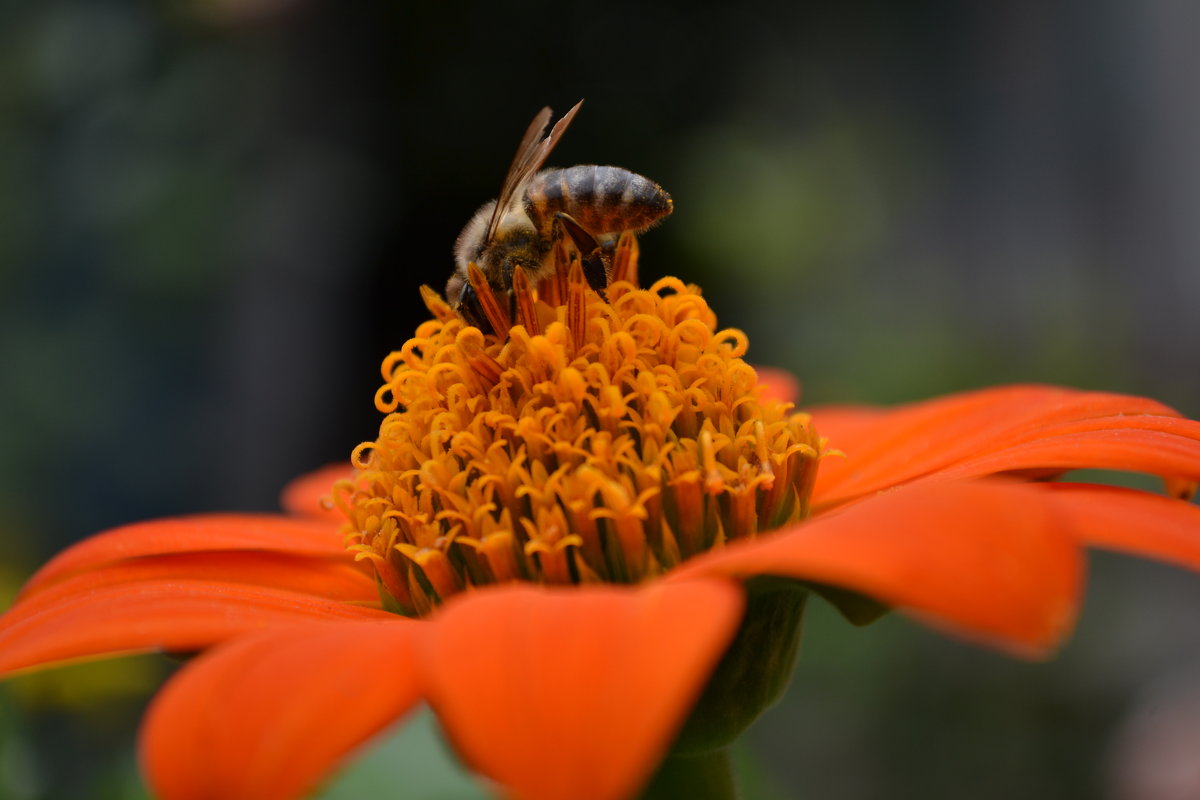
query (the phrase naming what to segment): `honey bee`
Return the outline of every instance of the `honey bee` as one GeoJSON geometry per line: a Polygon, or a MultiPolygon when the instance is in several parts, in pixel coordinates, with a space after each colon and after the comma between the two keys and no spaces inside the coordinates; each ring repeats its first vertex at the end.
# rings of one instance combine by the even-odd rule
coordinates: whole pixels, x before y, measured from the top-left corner
{"type": "Polygon", "coordinates": [[[546,138],[542,136],[553,112],[546,106],[534,118],[521,141],[497,199],[480,208],[460,233],[454,248],[456,267],[446,286],[447,299],[462,319],[486,332],[492,330],[468,277],[468,265],[475,262],[496,295],[513,303],[512,289],[515,269],[520,265],[534,284],[552,273],[554,244],[566,234],[579,252],[587,281],[592,288],[602,292],[609,282],[613,246],[621,232],[643,232],[673,211],[672,197],[657,184],[638,174],[615,166],[579,165],[563,169],[540,169],[583,103],[579,102],[555,124],[546,138]]]}

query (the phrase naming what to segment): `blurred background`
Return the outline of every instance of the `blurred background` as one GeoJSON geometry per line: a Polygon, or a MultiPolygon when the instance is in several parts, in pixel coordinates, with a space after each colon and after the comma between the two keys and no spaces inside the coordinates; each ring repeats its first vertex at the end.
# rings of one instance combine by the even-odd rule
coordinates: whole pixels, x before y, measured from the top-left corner
{"type": "MultiPolygon", "coordinates": [[[[0,586],[11,592],[36,565],[69,542],[116,524],[163,515],[222,509],[272,509],[284,482],[375,437],[378,364],[424,317],[416,286],[445,284],[455,235],[478,206],[495,195],[520,135],[537,109],[588,100],[551,163],[613,163],[653,177],[675,196],[676,215],[643,239],[643,275],[675,274],[703,285],[722,322],[749,333],[752,361],[789,368],[803,379],[806,401],[894,402],[1007,381],[1039,381],[1152,395],[1200,417],[1200,102],[1200,4],[1179,0],[739,4],[614,1],[604,4],[344,4],[317,0],[12,0],[0,8],[0,586]]],[[[1098,555],[1082,627],[1055,662],[1033,666],[939,637],[897,616],[860,631],[815,608],[792,692],[749,733],[742,757],[750,798],[1180,798],[1200,796],[1200,578],[1168,568],[1098,555]]],[[[0,798],[141,797],[131,748],[138,713],[168,663],[149,658],[19,680],[0,693],[0,798]]],[[[429,763],[377,757],[330,788],[328,796],[368,796],[373,781],[403,787],[429,763]]],[[[450,783],[412,792],[417,796],[471,796],[450,783]]]]}

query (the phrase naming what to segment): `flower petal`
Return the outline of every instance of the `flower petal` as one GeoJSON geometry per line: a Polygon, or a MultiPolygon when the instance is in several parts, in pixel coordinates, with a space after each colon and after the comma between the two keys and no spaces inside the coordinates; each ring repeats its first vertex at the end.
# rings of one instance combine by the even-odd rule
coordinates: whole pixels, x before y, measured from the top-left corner
{"type": "Polygon", "coordinates": [[[352,559],[345,549],[337,527],[327,521],[291,518],[280,515],[214,514],[147,521],[120,527],[91,537],[61,552],[40,569],[26,584],[19,597],[26,597],[57,581],[74,574],[126,559],[169,554],[229,550],[253,550],[352,559]]]}
{"type": "Polygon", "coordinates": [[[144,770],[157,796],[167,800],[198,800],[217,797],[229,800],[284,800],[305,795],[353,749],[413,708],[421,697],[413,649],[421,624],[394,617],[389,621],[292,626],[242,638],[196,659],[179,672],[155,698],[144,720],[140,743],[144,770]]]}
{"type": "Polygon", "coordinates": [[[830,446],[840,451],[844,446],[859,451],[865,442],[869,442],[871,433],[876,432],[879,421],[905,407],[894,408],[866,405],[844,404],[840,405],[826,405],[804,408],[813,418],[814,425],[819,424],[818,434],[829,441],[830,446]]]}
{"type": "Polygon", "coordinates": [[[480,590],[450,604],[434,623],[425,660],[427,696],[464,761],[525,799],[583,797],[599,800],[631,796],[655,769],[737,627],[744,601],[739,588],[722,580],[701,580],[668,585],[658,584],[637,590],[612,587],[558,590],[530,586],[480,590]]]}
{"type": "Polygon", "coordinates": [[[1073,625],[1081,595],[1082,561],[1076,542],[1057,520],[1052,503],[1036,487],[1013,483],[976,481],[967,483],[934,483],[895,490],[743,544],[739,543],[686,562],[667,579],[690,579],[698,575],[750,576],[768,574],[846,587],[902,609],[971,638],[982,639],[1029,656],[1043,653],[1059,641],[1073,625]]]}
{"type": "Polygon", "coordinates": [[[328,507],[325,501],[333,495],[334,484],[340,480],[351,478],[355,472],[349,463],[331,464],[301,476],[290,482],[283,491],[280,498],[281,506],[287,512],[300,516],[329,520],[338,525],[345,520],[340,511],[335,507],[328,507]]]}
{"type": "Polygon", "coordinates": [[[1095,431],[1071,432],[1048,431],[1044,438],[1013,444],[997,452],[983,454],[942,470],[938,475],[949,478],[983,476],[1009,471],[1029,470],[1057,472],[1080,468],[1112,469],[1187,479],[1193,481],[1200,480],[1200,422],[1159,417],[1131,418],[1136,424],[1126,426],[1119,422],[1112,427],[1095,431]],[[1143,423],[1160,421],[1172,424],[1167,429],[1147,429],[1143,423]]]}
{"type": "Polygon", "coordinates": [[[1045,484],[1041,488],[1051,494],[1081,541],[1089,545],[1157,559],[1200,571],[1200,507],[1188,502],[1124,488],[1084,484],[1064,483],[1060,484],[1045,484]]]}
{"type": "Polygon", "coordinates": [[[105,564],[88,571],[71,575],[53,583],[43,585],[35,592],[24,595],[13,609],[54,604],[73,595],[85,595],[99,588],[124,583],[187,580],[197,580],[241,584],[300,592],[327,599],[377,605],[379,598],[375,580],[360,565],[342,558],[299,556],[281,553],[253,551],[215,551],[148,556],[105,564]]]}
{"type": "Polygon", "coordinates": [[[98,586],[86,593],[48,593],[23,600],[0,619],[0,674],[72,659],[155,650],[192,652],[246,632],[309,620],[387,619],[393,616],[380,610],[284,589],[238,584],[220,580],[164,579],[98,586]]]}
{"type": "Polygon", "coordinates": [[[822,461],[814,494],[814,506],[827,507],[945,470],[954,475],[981,475],[1016,469],[1069,469],[1078,466],[1105,466],[1116,469],[1136,468],[1164,475],[1179,467],[1178,458],[1137,458],[1105,448],[1104,443],[1118,431],[1143,430],[1143,440],[1171,438],[1173,448],[1189,460],[1200,451],[1200,439],[1190,421],[1178,419],[1175,411],[1158,402],[1132,396],[1025,385],[966,392],[884,411],[856,407],[812,409],[815,428],[846,458],[829,458],[822,461]],[[1009,467],[1002,453],[1022,443],[1031,447],[1009,467]],[[1064,437],[1055,448],[1039,449],[1033,442],[1057,436],[1064,437]],[[966,461],[995,454],[995,460],[967,468],[966,461]],[[1085,463],[1073,463],[1072,456],[1080,456],[1085,463]]]}
{"type": "Polygon", "coordinates": [[[762,399],[786,402],[796,402],[800,399],[801,389],[799,381],[790,373],[784,370],[769,367],[755,366],[754,369],[758,379],[762,399]]]}

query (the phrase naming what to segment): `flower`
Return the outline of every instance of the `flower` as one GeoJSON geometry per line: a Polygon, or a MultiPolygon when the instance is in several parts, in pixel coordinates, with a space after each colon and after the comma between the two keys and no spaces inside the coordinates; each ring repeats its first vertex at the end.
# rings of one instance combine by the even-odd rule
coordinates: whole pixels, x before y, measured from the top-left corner
{"type": "Polygon", "coordinates": [[[1082,596],[1082,548],[1103,546],[1200,569],[1200,509],[1185,501],[1200,477],[1200,424],[1151,399],[1039,386],[1014,386],[964,393],[894,409],[835,407],[793,412],[794,381],[745,364],[745,335],[720,329],[698,289],[671,278],[636,289],[636,247],[628,237],[619,244],[607,296],[588,291],[577,261],[562,264],[535,292],[521,271],[514,280],[515,327],[479,275],[473,282],[496,336],[468,327],[431,291],[425,297],[434,318],[383,364],[380,438],[356,448],[352,461],[297,481],[283,496],[289,515],[213,515],[146,522],[102,533],[61,553],[33,576],[0,623],[0,672],[10,673],[78,659],[148,650],[201,653],[164,686],[146,715],[140,742],[147,780],[163,798],[290,798],[310,790],[358,745],[423,701],[430,703],[463,761],[517,796],[619,798],[638,792],[661,765],[709,759],[782,692],[794,661],[804,601],[813,592],[831,601],[853,622],[866,623],[892,606],[942,630],[1027,656],[1044,656],[1071,631],[1082,596]],[[1058,479],[1076,467],[1124,470],[1163,476],[1169,496],[1058,479]]]}

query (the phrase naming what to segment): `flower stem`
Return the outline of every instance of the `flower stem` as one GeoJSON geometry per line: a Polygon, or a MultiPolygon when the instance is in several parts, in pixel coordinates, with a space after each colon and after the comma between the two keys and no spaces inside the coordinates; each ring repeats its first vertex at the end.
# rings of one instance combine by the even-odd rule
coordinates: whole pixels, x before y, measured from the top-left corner
{"type": "Polygon", "coordinates": [[[729,747],[705,753],[669,756],[663,763],[642,795],[640,800],[673,800],[677,798],[687,798],[691,800],[737,800],[738,796],[729,747]]]}

